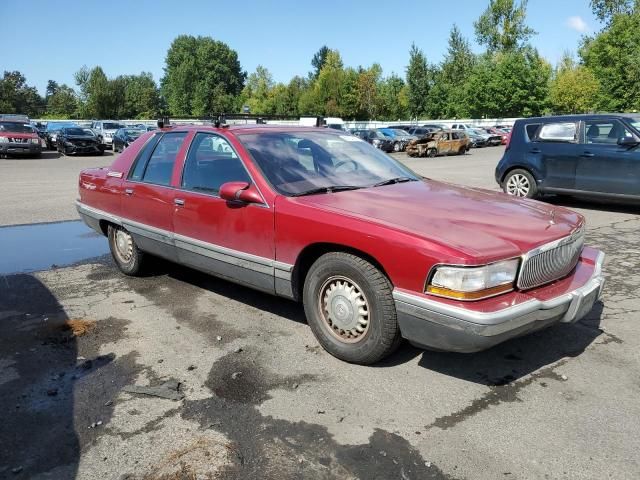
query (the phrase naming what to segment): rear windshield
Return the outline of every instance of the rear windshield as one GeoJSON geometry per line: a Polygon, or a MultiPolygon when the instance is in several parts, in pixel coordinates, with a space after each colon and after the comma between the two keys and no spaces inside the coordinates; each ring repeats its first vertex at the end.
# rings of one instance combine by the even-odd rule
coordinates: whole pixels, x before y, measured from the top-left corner
{"type": "Polygon", "coordinates": [[[32,133],[35,131],[31,125],[14,122],[0,122],[0,132],[26,133],[32,133]]]}
{"type": "Polygon", "coordinates": [[[106,129],[111,129],[116,130],[122,128],[123,128],[123,126],[117,123],[111,123],[105,122],[107,123],[103,123],[103,128],[106,129]]]}

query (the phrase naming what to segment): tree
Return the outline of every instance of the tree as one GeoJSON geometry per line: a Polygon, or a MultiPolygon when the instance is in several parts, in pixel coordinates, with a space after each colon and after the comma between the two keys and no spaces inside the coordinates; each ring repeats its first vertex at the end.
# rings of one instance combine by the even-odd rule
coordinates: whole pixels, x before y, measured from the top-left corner
{"type": "Polygon", "coordinates": [[[585,113],[596,110],[600,85],[592,71],[585,66],[577,65],[570,55],[565,55],[556,71],[550,87],[550,99],[551,105],[555,113],[585,113]]]}
{"type": "MultiPolygon", "coordinates": [[[[56,82],[56,89],[50,89],[47,86],[47,114],[50,116],[54,116],[60,118],[71,118],[77,114],[78,106],[78,101],[76,93],[72,88],[65,84],[59,85],[56,82]]],[[[49,81],[50,84],[53,81],[49,81]]]]}
{"type": "Polygon", "coordinates": [[[374,63],[369,69],[361,69],[358,75],[357,84],[358,109],[364,113],[367,119],[375,119],[379,109],[378,85],[382,73],[382,69],[379,64],[374,63]]]}
{"type": "Polygon", "coordinates": [[[525,24],[527,0],[521,0],[518,5],[515,0],[490,0],[489,5],[474,25],[477,40],[479,44],[485,45],[490,52],[512,50],[524,46],[530,37],[537,33],[525,24]]]}
{"type": "Polygon", "coordinates": [[[236,52],[226,44],[209,37],[182,35],[174,39],[167,53],[164,70],[165,74],[161,81],[161,88],[171,114],[177,116],[203,116],[234,110],[237,95],[241,92],[247,74],[242,71],[236,52]]]}
{"type": "Polygon", "coordinates": [[[267,103],[269,99],[271,90],[274,88],[274,84],[271,73],[265,67],[258,65],[255,72],[251,73],[248,77],[247,82],[242,93],[242,105],[249,105],[251,113],[262,114],[267,114],[267,103]]]}
{"type": "Polygon", "coordinates": [[[638,0],[590,0],[590,6],[597,19],[605,23],[609,24],[616,15],[625,14],[632,14],[638,7],[640,3],[638,0]]]}
{"type": "Polygon", "coordinates": [[[327,55],[323,66],[313,87],[316,104],[321,109],[320,114],[328,116],[341,116],[341,104],[343,89],[344,72],[342,60],[337,50],[331,50],[327,55]]]}
{"type": "Polygon", "coordinates": [[[579,51],[580,56],[585,66],[591,70],[600,84],[602,96],[600,102],[600,108],[611,111],[640,110],[640,58],[638,54],[638,45],[640,45],[640,8],[629,14],[618,14],[613,17],[608,26],[594,37],[585,39],[579,51]]]}
{"type": "Polygon", "coordinates": [[[325,63],[327,56],[331,50],[324,44],[314,55],[312,59],[311,64],[314,70],[311,73],[311,78],[316,79],[325,63]]]}
{"type": "Polygon", "coordinates": [[[521,50],[513,51],[491,55],[486,53],[475,66],[468,80],[465,94],[469,107],[469,113],[473,118],[492,117],[513,117],[542,115],[548,110],[549,83],[551,74],[551,66],[543,59],[539,55],[535,49],[528,47],[521,50]]]}
{"type": "Polygon", "coordinates": [[[399,120],[407,117],[406,91],[406,86],[404,80],[395,74],[389,76],[380,83],[379,91],[382,113],[382,118],[390,120],[399,120]]]}
{"type": "Polygon", "coordinates": [[[4,71],[3,77],[0,81],[0,112],[5,113],[12,113],[23,114],[31,116],[37,116],[43,112],[44,108],[44,101],[38,93],[35,87],[27,85],[26,79],[22,73],[18,71],[4,71]]]}
{"type": "Polygon", "coordinates": [[[413,43],[410,50],[410,58],[407,70],[408,102],[409,114],[414,118],[425,116],[428,110],[427,103],[433,75],[431,69],[423,52],[413,43]]]}
{"type": "Polygon", "coordinates": [[[58,92],[59,86],[57,82],[53,80],[48,80],[47,86],[46,89],[46,94],[45,98],[47,99],[51,96],[58,92]]]}
{"type": "Polygon", "coordinates": [[[133,75],[124,77],[124,107],[122,117],[127,118],[154,118],[160,114],[160,98],[158,88],[150,72],[141,72],[141,75],[133,75]]]}

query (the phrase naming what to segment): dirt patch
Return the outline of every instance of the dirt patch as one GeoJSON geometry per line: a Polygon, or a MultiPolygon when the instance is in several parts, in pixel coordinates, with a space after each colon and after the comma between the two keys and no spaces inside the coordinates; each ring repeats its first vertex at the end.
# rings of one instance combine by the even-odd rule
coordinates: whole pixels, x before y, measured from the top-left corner
{"type": "Polygon", "coordinates": [[[64,322],[63,326],[63,330],[70,331],[73,336],[77,337],[82,336],[86,334],[95,327],[96,323],[94,320],[78,319],[71,319],[64,322]]]}

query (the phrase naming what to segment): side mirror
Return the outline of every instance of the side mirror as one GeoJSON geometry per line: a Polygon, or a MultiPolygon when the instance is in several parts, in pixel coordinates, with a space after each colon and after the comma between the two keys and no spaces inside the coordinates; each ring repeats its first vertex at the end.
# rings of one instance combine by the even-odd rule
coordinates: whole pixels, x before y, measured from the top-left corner
{"type": "Polygon", "coordinates": [[[232,202],[255,203],[263,203],[263,199],[256,189],[250,184],[246,182],[227,182],[220,186],[219,195],[224,200],[232,202]]]}
{"type": "Polygon", "coordinates": [[[617,144],[621,146],[634,146],[639,145],[640,141],[634,137],[627,136],[619,138],[617,144]]]}

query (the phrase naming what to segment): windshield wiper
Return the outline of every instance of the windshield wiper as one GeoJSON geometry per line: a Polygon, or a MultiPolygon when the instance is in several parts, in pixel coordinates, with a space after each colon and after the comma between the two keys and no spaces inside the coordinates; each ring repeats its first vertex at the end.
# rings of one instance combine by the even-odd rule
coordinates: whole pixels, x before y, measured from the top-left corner
{"type": "Polygon", "coordinates": [[[372,187],[376,187],[406,182],[411,181],[415,181],[415,179],[410,177],[395,177],[372,185],[372,187]]]}
{"type": "Polygon", "coordinates": [[[360,186],[346,185],[338,185],[336,186],[332,186],[320,187],[301,192],[291,194],[290,196],[294,197],[324,193],[332,193],[340,191],[352,190],[364,188],[360,186]]]}

